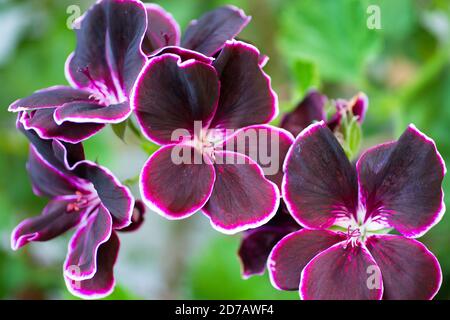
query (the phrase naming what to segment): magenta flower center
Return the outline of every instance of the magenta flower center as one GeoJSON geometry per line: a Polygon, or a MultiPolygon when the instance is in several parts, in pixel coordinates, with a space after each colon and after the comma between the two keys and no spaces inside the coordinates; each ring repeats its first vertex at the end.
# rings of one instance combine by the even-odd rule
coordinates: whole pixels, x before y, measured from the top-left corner
{"type": "Polygon", "coordinates": [[[375,234],[388,234],[391,228],[387,226],[382,216],[378,215],[365,220],[366,213],[366,209],[359,209],[357,213],[356,218],[351,214],[351,218],[348,216],[343,217],[338,220],[332,228],[337,228],[341,234],[347,237],[346,243],[346,247],[350,246],[354,247],[365,243],[368,237],[375,234]]]}
{"type": "Polygon", "coordinates": [[[113,77],[114,86],[112,88],[101,81],[95,80],[91,75],[88,67],[78,70],[82,73],[88,78],[90,83],[89,88],[91,92],[91,98],[95,100],[101,105],[107,106],[112,105],[119,104],[127,100],[120,85],[117,80],[113,77]]]}
{"type": "Polygon", "coordinates": [[[96,191],[91,186],[88,193],[79,191],[76,191],[74,195],[68,197],[68,199],[72,201],[67,204],[66,209],[67,213],[77,212],[81,211],[89,207],[94,208],[98,206],[101,202],[96,191]]]}

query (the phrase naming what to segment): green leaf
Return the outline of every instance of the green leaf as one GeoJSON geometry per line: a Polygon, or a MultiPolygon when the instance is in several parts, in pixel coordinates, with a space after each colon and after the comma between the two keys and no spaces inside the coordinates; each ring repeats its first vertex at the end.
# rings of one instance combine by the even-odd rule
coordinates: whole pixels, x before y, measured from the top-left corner
{"type": "Polygon", "coordinates": [[[349,121],[347,115],[343,119],[341,127],[341,132],[343,136],[343,141],[341,141],[342,145],[347,156],[351,160],[358,156],[360,150],[362,138],[362,130],[360,125],[356,117],[352,116],[352,117],[349,121]]]}
{"type": "Polygon", "coordinates": [[[322,0],[319,5],[316,0],[303,0],[294,2],[286,1],[282,7],[280,23],[281,27],[280,47],[283,54],[292,62],[299,58],[312,61],[318,65],[322,78],[331,81],[345,81],[351,83],[359,83],[360,79],[364,76],[366,64],[380,48],[381,33],[376,30],[370,30],[367,26],[367,8],[370,3],[366,1],[354,0],[322,0]]]}
{"type": "Polygon", "coordinates": [[[155,152],[161,147],[149,141],[143,140],[141,143],[141,147],[148,155],[152,155],[155,152]]]}
{"type": "Polygon", "coordinates": [[[362,132],[360,124],[359,124],[355,118],[353,118],[349,127],[348,128],[347,138],[347,142],[351,155],[350,159],[351,159],[356,156],[357,156],[360,150],[362,138],[362,132]]]}
{"type": "Polygon", "coordinates": [[[117,137],[123,141],[125,136],[126,130],[128,124],[128,120],[126,120],[122,122],[117,124],[112,124],[111,126],[113,130],[117,137]]]}
{"type": "Polygon", "coordinates": [[[300,96],[304,96],[307,91],[311,88],[316,88],[320,86],[320,81],[319,72],[317,67],[315,63],[309,60],[299,58],[295,60],[293,67],[293,71],[295,79],[297,89],[300,96]]]}

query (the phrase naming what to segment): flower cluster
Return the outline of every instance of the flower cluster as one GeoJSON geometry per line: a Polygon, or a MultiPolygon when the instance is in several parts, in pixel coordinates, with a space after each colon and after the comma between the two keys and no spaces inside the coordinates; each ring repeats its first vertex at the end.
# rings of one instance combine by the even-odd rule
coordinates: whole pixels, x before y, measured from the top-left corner
{"type": "Polygon", "coordinates": [[[310,91],[295,110],[283,117],[280,129],[269,124],[278,116],[278,98],[271,85],[271,79],[263,69],[268,60],[256,47],[235,38],[251,20],[243,11],[231,6],[218,8],[191,22],[182,37],[178,23],[161,7],[136,0],[99,0],[76,23],[77,46],[66,62],[65,73],[70,86],[56,86],[41,90],[11,104],[8,110],[18,114],[17,127],[30,141],[28,169],[34,193],[50,199],[41,215],[24,220],[12,231],[11,246],[15,251],[30,242],[47,241],[73,229],[63,272],[68,291],[82,298],[100,298],[112,293],[115,283],[113,271],[120,247],[119,232],[136,232],[144,221],[145,206],[170,220],[184,219],[200,211],[209,219],[213,228],[225,234],[245,233],[239,253],[245,277],[264,273],[267,264],[273,285],[282,290],[299,290],[302,299],[431,299],[440,287],[441,273],[438,261],[416,238],[422,235],[441,219],[444,212],[442,182],[446,169],[434,143],[411,124],[398,141],[380,145],[363,153],[356,165],[351,162],[360,145],[360,129],[368,108],[368,99],[362,92],[349,100],[332,100],[333,113],[327,117],[327,98],[316,91],[310,91]],[[147,160],[141,171],[139,182],[142,201],[136,201],[129,189],[106,168],[85,158],[82,143],[110,124],[133,123],[133,113],[145,139],[161,147],[147,160]],[[388,235],[393,229],[401,235],[388,235]]]}
{"type": "MultiPolygon", "coordinates": [[[[211,108],[211,114],[217,109],[219,78],[218,72],[212,65],[215,55],[222,51],[221,73],[231,82],[229,70],[234,69],[242,74],[249,70],[260,77],[253,90],[266,89],[260,96],[268,102],[257,109],[266,113],[254,123],[267,122],[276,114],[276,97],[271,89],[269,80],[257,63],[242,71],[239,65],[253,60],[257,50],[242,43],[228,44],[251,20],[239,9],[229,6],[212,11],[190,24],[181,40],[179,26],[169,13],[156,5],[133,0],[103,0],[98,2],[76,21],[77,46],[66,62],[65,73],[70,86],[60,85],[40,90],[11,104],[8,110],[18,114],[17,128],[30,139],[30,154],[27,166],[35,194],[49,198],[49,202],[40,216],[27,219],[17,226],[11,235],[11,247],[16,250],[30,242],[50,240],[74,228],[64,268],[64,275],[68,289],[75,295],[86,298],[107,296],[114,288],[113,268],[119,251],[119,239],[116,231],[128,232],[137,230],[142,223],[145,210],[143,203],[135,201],[129,189],[118,181],[109,170],[84,158],[82,142],[94,135],[108,124],[116,124],[127,120],[132,113],[132,108],[140,108],[131,97],[133,92],[143,92],[135,86],[149,73],[143,73],[152,66],[159,69],[152,74],[158,82],[159,72],[165,73],[166,61],[187,61],[184,66],[172,65],[176,70],[167,75],[166,86],[158,89],[162,99],[173,90],[189,90],[189,86],[195,82],[212,81],[198,91],[199,96],[210,95],[209,88],[216,86],[216,94],[187,106],[193,108],[193,115],[197,115],[195,108],[211,108]],[[236,60],[228,56],[228,50],[221,50],[227,44],[234,55],[246,51],[247,58],[233,67],[236,60]],[[180,76],[178,88],[170,76],[180,76]],[[234,53],[234,46],[241,50],[234,53]],[[206,69],[205,78],[201,73],[206,69]]],[[[276,209],[279,195],[277,188],[263,178],[262,171],[253,163],[246,170],[265,184],[270,198],[261,206],[266,212],[254,211],[255,219],[268,219],[276,209]]],[[[207,188],[212,190],[215,172],[209,164],[204,175],[207,188]]],[[[136,112],[140,123],[146,124],[146,110],[136,112]]],[[[187,92],[174,103],[183,102],[191,94],[187,92]]],[[[224,98],[233,94],[236,86],[223,93],[224,98]]],[[[246,84],[250,84],[255,74],[247,74],[246,84]]],[[[195,207],[184,204],[190,211],[195,207]]],[[[240,113],[245,105],[237,108],[240,113]]],[[[171,109],[167,113],[180,111],[171,109]]],[[[144,200],[149,201],[144,192],[144,200]]]]}

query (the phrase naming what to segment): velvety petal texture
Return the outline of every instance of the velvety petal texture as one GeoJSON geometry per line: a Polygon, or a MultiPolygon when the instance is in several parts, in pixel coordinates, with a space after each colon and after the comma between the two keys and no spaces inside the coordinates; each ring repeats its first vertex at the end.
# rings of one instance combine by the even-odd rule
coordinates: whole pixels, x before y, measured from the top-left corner
{"type": "Polygon", "coordinates": [[[74,54],[69,57],[67,64],[67,74],[70,81],[77,86],[91,89],[96,82],[104,85],[110,93],[118,95],[122,93],[126,94],[130,92],[135,80],[146,60],[141,48],[142,43],[147,27],[147,21],[146,10],[142,2],[133,0],[102,0],[93,5],[78,22],[77,35],[77,46],[74,54]]]}
{"type": "Polygon", "coordinates": [[[132,106],[136,113],[140,125],[145,135],[150,139],[160,144],[168,144],[175,143],[172,136],[175,130],[184,129],[186,135],[194,135],[194,121],[201,121],[200,128],[208,126],[216,110],[219,97],[219,83],[217,74],[213,67],[207,64],[192,60],[182,62],[178,56],[171,54],[165,54],[150,60],[139,77],[132,101],[132,106]]]}
{"type": "Polygon", "coordinates": [[[302,226],[314,229],[322,229],[330,227],[339,219],[347,219],[356,214],[358,206],[358,188],[356,172],[336,138],[323,121],[306,128],[297,138],[290,150],[285,162],[285,173],[282,190],[284,198],[291,214],[302,226]]]}
{"type": "Polygon", "coordinates": [[[393,227],[404,235],[410,237],[417,237],[422,235],[441,219],[445,210],[443,199],[442,183],[446,170],[444,162],[433,141],[411,125],[396,143],[374,148],[363,155],[358,164],[358,171],[362,197],[367,211],[367,218],[378,219],[393,227]]]}
{"type": "Polygon", "coordinates": [[[294,142],[294,138],[288,131],[268,125],[254,125],[239,130],[224,143],[223,148],[225,150],[244,154],[254,160],[263,170],[266,177],[273,182],[280,188],[283,177],[283,164],[289,149],[294,142]]]}
{"type": "MultiPolygon", "coordinates": [[[[32,149],[34,149],[35,153],[40,155],[42,159],[52,167],[65,174],[67,179],[67,175],[71,175],[67,167],[73,166],[76,163],[84,160],[85,156],[84,149],[81,143],[71,144],[73,143],[66,143],[56,140],[51,140],[41,139],[37,133],[33,130],[26,130],[21,121],[18,120],[16,125],[18,130],[25,135],[32,145],[32,149]]],[[[18,114],[18,119],[21,117],[21,113],[18,114]]]]}
{"type": "Polygon", "coordinates": [[[271,280],[273,286],[280,290],[298,290],[302,271],[307,264],[318,254],[339,242],[345,239],[342,235],[333,232],[322,230],[311,230],[303,229],[299,231],[292,233],[281,240],[273,249],[269,257],[268,264],[269,273],[271,280]]]}
{"type": "Polygon", "coordinates": [[[70,143],[77,143],[87,139],[99,132],[104,126],[104,124],[90,123],[80,123],[66,122],[60,125],[57,124],[54,120],[54,108],[47,108],[35,110],[29,113],[24,112],[21,116],[21,121],[26,130],[34,130],[42,139],[56,139],[70,143]]]}
{"type": "Polygon", "coordinates": [[[276,117],[278,113],[278,98],[275,92],[272,90],[270,77],[263,71],[259,64],[259,59],[260,53],[254,46],[238,41],[227,41],[224,47],[217,58],[213,63],[218,73],[221,85],[219,105],[211,126],[213,128],[237,129],[252,125],[268,123],[276,117]]]}
{"type": "Polygon", "coordinates": [[[242,267],[242,274],[245,279],[249,278],[250,276],[263,274],[266,268],[269,255],[275,245],[285,236],[301,228],[292,218],[287,211],[284,204],[280,202],[280,206],[274,218],[272,219],[266,224],[262,226],[245,232],[241,241],[238,253],[242,267]]]}
{"type": "Polygon", "coordinates": [[[206,204],[202,211],[211,219],[211,223],[214,228],[226,234],[233,234],[250,228],[254,228],[262,225],[268,222],[275,214],[278,208],[280,200],[280,196],[279,191],[276,185],[265,178],[262,170],[253,160],[241,154],[230,152],[217,152],[215,156],[217,161],[214,164],[216,175],[216,179],[213,191],[209,200],[206,204]]]}
{"type": "Polygon", "coordinates": [[[148,55],[161,48],[168,46],[177,46],[180,42],[180,28],[173,16],[158,5],[154,4],[145,4],[147,12],[148,27],[146,33],[142,46],[143,46],[143,51],[148,55]]]}
{"type": "Polygon", "coordinates": [[[377,235],[369,237],[367,243],[367,247],[380,269],[382,274],[384,289],[383,300],[428,300],[433,298],[440,288],[442,281],[442,272],[438,261],[434,255],[422,244],[416,240],[394,235],[377,235]]]}
{"type": "Polygon", "coordinates": [[[295,137],[302,131],[310,125],[315,121],[321,121],[326,120],[325,105],[327,102],[327,97],[314,90],[309,92],[293,111],[289,113],[284,116],[281,123],[281,127],[287,130],[292,133],[295,137]]]}
{"type": "Polygon", "coordinates": [[[29,159],[27,163],[27,168],[35,194],[39,196],[45,196],[50,198],[65,195],[73,195],[82,188],[75,178],[70,178],[52,166],[36,151],[35,147],[31,145],[30,148],[29,159]]]}
{"type": "Polygon", "coordinates": [[[246,16],[242,10],[232,6],[225,6],[209,12],[204,15],[199,19],[191,22],[186,31],[181,42],[181,46],[190,49],[200,52],[208,56],[211,56],[221,49],[226,41],[232,39],[241,32],[244,27],[248,24],[251,18],[246,16]]]}
{"type": "Polygon", "coordinates": [[[238,252],[242,265],[243,272],[242,273],[244,278],[248,278],[253,275],[260,275],[264,274],[267,264],[267,260],[272,249],[287,233],[284,228],[270,227],[263,226],[247,232],[243,239],[238,252]]]}
{"type": "Polygon", "coordinates": [[[65,278],[66,285],[69,291],[76,296],[85,299],[99,299],[107,296],[113,291],[115,284],[114,274],[113,271],[115,263],[117,259],[120,246],[120,242],[117,235],[114,231],[109,239],[109,240],[99,247],[96,258],[98,268],[95,274],[92,278],[84,280],[75,280],[66,275],[65,278]]]}
{"type": "Polygon", "coordinates": [[[215,170],[209,159],[193,148],[189,146],[175,145],[169,145],[162,148],[154,153],[145,165],[142,171],[140,181],[141,194],[146,205],[163,216],[169,219],[180,219],[188,217],[203,207],[208,200],[212,192],[216,176],[215,170]]]}
{"type": "Polygon", "coordinates": [[[113,219],[113,227],[116,229],[127,227],[131,222],[131,216],[133,212],[134,204],[134,199],[129,189],[122,184],[108,169],[90,161],[86,160],[77,164],[74,168],[74,170],[78,175],[91,182],[101,202],[113,219]]]}
{"type": "Polygon", "coordinates": [[[372,283],[370,277],[372,273],[381,275],[381,271],[367,249],[361,246],[346,246],[342,243],[338,243],[314,257],[303,270],[301,275],[300,292],[300,297],[304,300],[380,300],[383,295],[383,286],[381,276],[378,280],[377,283],[372,283]]]}
{"type": "Polygon", "coordinates": [[[48,203],[41,215],[24,220],[13,230],[11,237],[11,247],[13,250],[17,250],[30,242],[45,241],[51,240],[78,225],[87,212],[87,209],[78,211],[68,212],[67,208],[70,202],[71,201],[59,200],[53,200],[48,203]]]}
{"type": "Polygon", "coordinates": [[[90,98],[91,93],[89,91],[77,89],[65,86],[55,86],[46,89],[37,91],[31,95],[25,98],[17,100],[17,101],[10,105],[8,111],[12,112],[25,111],[44,108],[52,108],[64,105],[64,104],[79,101],[79,102],[84,101],[85,102],[92,101],[91,96],[90,98]]]}
{"type": "Polygon", "coordinates": [[[127,119],[131,113],[128,101],[123,103],[104,106],[88,102],[78,102],[68,103],[59,108],[56,109],[54,113],[54,119],[57,124],[60,125],[66,122],[81,123],[120,123],[127,119]]]}
{"type": "Polygon", "coordinates": [[[168,46],[160,49],[153,53],[150,57],[150,59],[159,56],[161,56],[168,53],[173,54],[177,56],[181,59],[182,63],[192,59],[206,64],[212,64],[215,58],[206,56],[196,51],[190,50],[185,48],[174,46],[168,46]]]}
{"type": "Polygon", "coordinates": [[[90,215],[83,226],[79,228],[72,238],[69,244],[69,249],[64,266],[64,275],[73,280],[82,280],[91,279],[97,273],[97,253],[100,246],[110,238],[112,231],[112,219],[110,214],[106,208],[101,205],[95,212],[90,215]]]}

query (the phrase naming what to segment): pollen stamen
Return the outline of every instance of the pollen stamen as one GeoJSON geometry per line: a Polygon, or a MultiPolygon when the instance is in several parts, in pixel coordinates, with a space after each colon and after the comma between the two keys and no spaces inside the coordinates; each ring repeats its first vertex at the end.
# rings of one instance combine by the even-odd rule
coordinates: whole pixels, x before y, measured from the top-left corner
{"type": "Polygon", "coordinates": [[[69,213],[75,212],[79,212],[82,208],[86,207],[89,202],[89,200],[84,194],[79,191],[76,191],[74,200],[76,201],[69,203],[66,207],[66,211],[69,213]]]}
{"type": "Polygon", "coordinates": [[[343,233],[347,238],[346,242],[344,246],[344,249],[347,249],[350,244],[352,248],[353,248],[358,245],[358,243],[362,234],[359,228],[352,229],[351,226],[348,226],[347,233],[343,233]]]}

